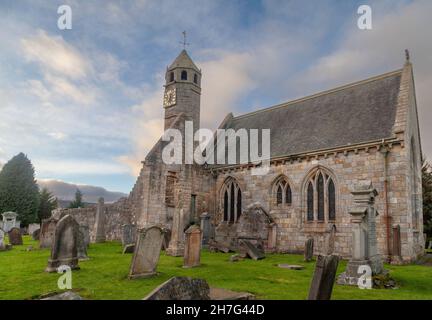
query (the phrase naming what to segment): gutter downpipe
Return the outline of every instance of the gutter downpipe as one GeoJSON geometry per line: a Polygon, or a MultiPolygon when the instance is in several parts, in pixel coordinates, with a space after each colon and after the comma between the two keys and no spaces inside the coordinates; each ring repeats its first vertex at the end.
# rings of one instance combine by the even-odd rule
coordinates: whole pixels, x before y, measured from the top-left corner
{"type": "Polygon", "coordinates": [[[387,254],[387,258],[389,262],[391,259],[391,253],[390,232],[391,228],[390,227],[391,221],[391,217],[389,216],[388,195],[388,173],[387,158],[389,153],[389,149],[388,148],[384,143],[384,139],[383,138],[381,146],[381,150],[380,150],[383,155],[383,163],[384,173],[383,171],[384,179],[384,214],[386,226],[386,234],[387,254]]]}

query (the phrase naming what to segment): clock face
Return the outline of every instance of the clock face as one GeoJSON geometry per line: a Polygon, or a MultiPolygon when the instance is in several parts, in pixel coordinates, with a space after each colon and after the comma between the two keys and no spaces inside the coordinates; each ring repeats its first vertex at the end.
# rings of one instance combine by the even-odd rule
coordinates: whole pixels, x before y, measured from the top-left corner
{"type": "Polygon", "coordinates": [[[174,88],[175,89],[170,89],[165,91],[163,104],[165,108],[168,107],[172,106],[176,104],[176,89],[174,88]]]}

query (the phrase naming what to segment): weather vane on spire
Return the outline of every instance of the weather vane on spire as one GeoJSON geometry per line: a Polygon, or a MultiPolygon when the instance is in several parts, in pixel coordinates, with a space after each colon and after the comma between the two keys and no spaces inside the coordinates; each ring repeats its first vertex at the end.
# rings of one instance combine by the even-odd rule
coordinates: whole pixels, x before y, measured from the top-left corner
{"type": "Polygon", "coordinates": [[[186,49],[186,46],[190,45],[190,43],[187,43],[186,39],[187,39],[186,31],[184,31],[182,32],[183,36],[183,41],[180,42],[180,44],[182,44],[184,49],[186,49]]]}

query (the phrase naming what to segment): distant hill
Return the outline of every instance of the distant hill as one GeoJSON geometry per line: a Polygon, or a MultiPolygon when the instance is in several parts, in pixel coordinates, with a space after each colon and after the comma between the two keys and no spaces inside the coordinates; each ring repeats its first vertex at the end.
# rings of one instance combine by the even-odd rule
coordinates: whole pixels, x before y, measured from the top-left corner
{"type": "Polygon", "coordinates": [[[86,185],[79,185],[56,180],[38,180],[38,185],[42,188],[46,188],[56,197],[60,200],[60,206],[63,207],[68,206],[69,202],[74,200],[76,190],[78,189],[82,192],[83,196],[83,202],[88,203],[96,203],[100,197],[104,197],[105,203],[110,203],[114,202],[123,197],[127,197],[127,194],[120,192],[112,192],[105,189],[101,187],[86,185]]]}

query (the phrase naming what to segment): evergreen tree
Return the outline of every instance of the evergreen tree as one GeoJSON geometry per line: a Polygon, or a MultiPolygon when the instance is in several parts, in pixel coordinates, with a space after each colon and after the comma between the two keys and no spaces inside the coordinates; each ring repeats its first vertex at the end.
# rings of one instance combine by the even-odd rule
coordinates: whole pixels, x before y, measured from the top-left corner
{"type": "Polygon", "coordinates": [[[422,181],[423,203],[423,215],[424,231],[430,239],[432,236],[432,169],[430,164],[425,160],[423,164],[422,171],[422,181]]]}
{"type": "Polygon", "coordinates": [[[75,200],[70,203],[69,208],[82,208],[84,207],[84,203],[82,201],[82,194],[80,190],[78,189],[77,188],[75,195],[75,200]]]}
{"type": "Polygon", "coordinates": [[[4,165],[0,173],[0,212],[11,211],[18,213],[18,218],[23,226],[26,226],[30,223],[37,221],[37,215],[39,207],[39,190],[34,175],[34,168],[27,156],[22,153],[15,156],[4,165]]]}
{"type": "Polygon", "coordinates": [[[51,215],[52,210],[56,209],[58,206],[57,198],[56,198],[49,192],[47,188],[43,188],[40,193],[40,201],[38,213],[38,222],[41,223],[43,219],[49,218],[51,215]]]}

